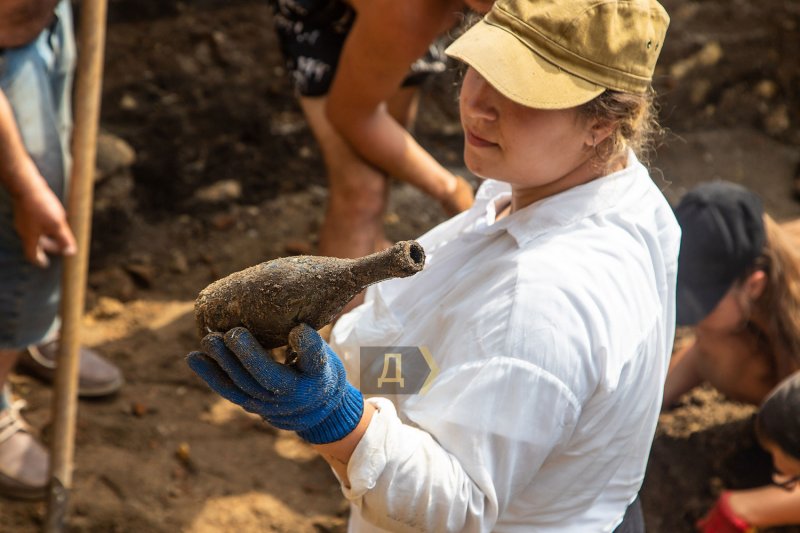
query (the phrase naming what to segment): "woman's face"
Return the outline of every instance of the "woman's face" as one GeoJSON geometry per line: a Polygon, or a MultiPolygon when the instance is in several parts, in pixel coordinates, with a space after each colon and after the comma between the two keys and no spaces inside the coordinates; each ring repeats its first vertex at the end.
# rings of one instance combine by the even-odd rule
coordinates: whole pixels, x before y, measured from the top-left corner
{"type": "Polygon", "coordinates": [[[577,108],[558,110],[543,110],[526,107],[505,97],[492,86],[474,69],[469,68],[464,78],[460,96],[460,109],[462,125],[465,131],[465,147],[464,156],[467,167],[476,175],[508,182],[517,189],[534,191],[538,188],[546,187],[566,176],[587,171],[587,166],[594,153],[591,147],[593,143],[591,123],[580,116],[577,108]]]}

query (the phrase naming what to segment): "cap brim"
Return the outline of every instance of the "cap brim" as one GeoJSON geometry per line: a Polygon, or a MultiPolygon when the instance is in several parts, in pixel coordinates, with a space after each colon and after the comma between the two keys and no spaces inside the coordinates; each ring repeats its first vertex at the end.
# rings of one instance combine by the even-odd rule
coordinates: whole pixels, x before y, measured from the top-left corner
{"type": "Polygon", "coordinates": [[[697,324],[710,314],[725,295],[728,289],[727,287],[718,285],[714,286],[690,287],[683,283],[679,280],[676,293],[676,321],[678,326],[692,326],[697,324]]]}
{"type": "Polygon", "coordinates": [[[471,66],[504,96],[524,106],[539,109],[566,109],[584,104],[604,92],[605,88],[572,74],[545,60],[507,30],[487,22],[483,19],[472,27],[446,49],[446,54],[471,66]]]}

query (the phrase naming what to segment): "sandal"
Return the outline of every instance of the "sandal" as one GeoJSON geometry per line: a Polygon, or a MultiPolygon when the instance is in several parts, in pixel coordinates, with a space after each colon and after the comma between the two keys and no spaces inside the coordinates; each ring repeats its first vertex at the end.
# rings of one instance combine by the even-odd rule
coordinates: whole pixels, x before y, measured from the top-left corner
{"type": "Polygon", "coordinates": [[[25,405],[24,400],[17,400],[8,407],[0,412],[0,495],[15,499],[34,500],[44,499],[47,493],[49,465],[49,452],[34,438],[31,427],[20,417],[20,411],[25,405]]]}

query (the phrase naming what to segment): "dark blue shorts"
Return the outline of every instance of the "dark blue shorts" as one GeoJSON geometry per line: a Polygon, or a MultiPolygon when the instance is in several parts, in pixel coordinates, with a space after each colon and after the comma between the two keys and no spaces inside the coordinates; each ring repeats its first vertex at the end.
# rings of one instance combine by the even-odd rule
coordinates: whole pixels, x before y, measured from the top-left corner
{"type": "MultiPolygon", "coordinates": [[[[313,97],[327,94],[332,83],[343,46],[356,16],[355,10],[342,0],[269,0],[274,16],[274,25],[282,51],[296,91],[300,96],[313,97]]],[[[432,44],[427,53],[413,64],[402,86],[412,86],[420,84],[430,74],[444,71],[446,67],[446,57],[441,46],[432,44]]]]}

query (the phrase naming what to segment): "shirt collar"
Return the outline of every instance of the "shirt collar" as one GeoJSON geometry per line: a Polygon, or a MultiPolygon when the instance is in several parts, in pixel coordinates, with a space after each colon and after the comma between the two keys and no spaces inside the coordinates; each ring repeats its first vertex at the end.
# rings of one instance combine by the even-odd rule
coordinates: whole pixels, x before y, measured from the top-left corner
{"type": "Polygon", "coordinates": [[[553,229],[569,225],[614,206],[625,193],[632,188],[636,180],[640,180],[647,172],[630,149],[626,168],[575,187],[536,202],[496,222],[497,208],[502,207],[511,199],[511,188],[509,184],[490,179],[484,182],[477,193],[473,210],[475,214],[468,224],[467,231],[487,235],[502,231],[509,233],[521,248],[539,236],[553,229]]]}

